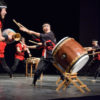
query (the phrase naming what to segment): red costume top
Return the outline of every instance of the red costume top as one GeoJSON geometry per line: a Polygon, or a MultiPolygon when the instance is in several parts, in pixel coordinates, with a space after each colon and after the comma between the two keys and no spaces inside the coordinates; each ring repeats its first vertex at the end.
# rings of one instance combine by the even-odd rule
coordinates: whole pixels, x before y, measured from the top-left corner
{"type": "MultiPolygon", "coordinates": [[[[4,55],[6,44],[7,46],[6,42],[0,41],[0,58],[4,58],[4,55]]],[[[0,20],[0,29],[2,29],[2,22],[0,20]]]]}
{"type": "Polygon", "coordinates": [[[0,58],[4,58],[4,54],[6,45],[7,45],[6,42],[2,42],[1,40],[0,45],[0,58]]]}
{"type": "Polygon", "coordinates": [[[0,20],[0,29],[2,29],[2,22],[0,20]]]}
{"type": "Polygon", "coordinates": [[[96,54],[94,58],[94,60],[100,60],[100,54],[96,54]]]}
{"type": "Polygon", "coordinates": [[[19,43],[17,44],[16,45],[16,49],[18,46],[21,51],[21,52],[16,51],[18,52],[15,53],[15,58],[20,60],[24,60],[24,52],[26,51],[24,51],[26,47],[26,45],[23,45],[23,48],[22,45],[23,44],[19,43]]]}

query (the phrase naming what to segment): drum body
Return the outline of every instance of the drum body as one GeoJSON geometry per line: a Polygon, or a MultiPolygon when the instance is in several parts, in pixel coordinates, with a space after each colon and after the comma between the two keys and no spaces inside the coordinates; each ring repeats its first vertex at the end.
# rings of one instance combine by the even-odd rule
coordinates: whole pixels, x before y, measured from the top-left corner
{"type": "Polygon", "coordinates": [[[31,57],[29,58],[27,58],[26,61],[28,63],[33,64],[37,62],[38,61],[39,63],[40,59],[41,58],[31,57]]]}
{"type": "Polygon", "coordinates": [[[11,38],[6,40],[7,43],[11,43],[17,41],[19,41],[21,37],[22,36],[18,33],[17,33],[12,29],[8,28],[8,29],[3,30],[2,35],[5,37],[9,37],[11,38]]]}
{"type": "Polygon", "coordinates": [[[59,65],[59,70],[60,68],[63,72],[74,73],[78,72],[87,62],[89,58],[89,55],[88,57],[87,53],[83,47],[76,41],[72,38],[66,37],[64,38],[60,41],[59,41],[55,47],[52,52],[55,62],[56,60],[58,67],[59,65]]]}

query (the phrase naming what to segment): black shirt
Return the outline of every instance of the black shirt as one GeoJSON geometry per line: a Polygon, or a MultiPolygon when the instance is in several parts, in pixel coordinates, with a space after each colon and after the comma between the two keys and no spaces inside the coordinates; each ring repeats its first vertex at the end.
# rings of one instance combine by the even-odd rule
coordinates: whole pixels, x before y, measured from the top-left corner
{"type": "Polygon", "coordinates": [[[96,46],[92,46],[93,49],[100,49],[100,46],[98,45],[96,46]]]}
{"type": "MultiPolygon", "coordinates": [[[[100,51],[100,46],[98,45],[96,46],[92,46],[93,50],[94,48],[96,53],[97,52],[100,51]]],[[[100,54],[97,54],[93,55],[93,56],[95,60],[97,59],[98,61],[99,59],[100,54]]]]}
{"type": "Polygon", "coordinates": [[[56,43],[56,39],[53,32],[50,32],[45,34],[41,33],[40,34],[40,39],[43,44],[43,49],[42,56],[45,58],[52,58],[52,50],[54,47],[56,43]]]}

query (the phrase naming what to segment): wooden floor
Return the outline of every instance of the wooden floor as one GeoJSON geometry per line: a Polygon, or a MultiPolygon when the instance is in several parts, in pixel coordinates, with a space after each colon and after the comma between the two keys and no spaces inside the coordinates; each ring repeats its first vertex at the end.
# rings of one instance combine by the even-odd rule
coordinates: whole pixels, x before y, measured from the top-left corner
{"type": "Polygon", "coordinates": [[[71,85],[67,87],[65,91],[61,90],[58,93],[56,90],[56,80],[57,80],[59,76],[55,75],[44,75],[43,80],[42,82],[38,81],[37,83],[37,87],[34,87],[32,84],[33,78],[27,77],[27,78],[23,75],[22,74],[18,74],[14,75],[14,77],[12,79],[8,76],[5,74],[0,74],[0,100],[70,100],[68,99],[75,100],[86,100],[93,99],[97,100],[97,98],[100,98],[100,78],[98,78],[96,82],[92,81],[93,79],[92,75],[91,77],[86,76],[82,77],[82,76],[79,77],[81,81],[82,80],[91,90],[91,92],[87,93],[87,92],[83,94],[84,93],[82,93],[76,88],[71,84],[71,85]]]}

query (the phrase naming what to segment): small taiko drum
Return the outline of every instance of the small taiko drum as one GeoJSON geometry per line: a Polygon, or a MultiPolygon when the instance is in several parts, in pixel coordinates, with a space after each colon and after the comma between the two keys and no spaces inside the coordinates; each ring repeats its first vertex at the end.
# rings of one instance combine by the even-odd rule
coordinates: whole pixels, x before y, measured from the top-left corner
{"type": "Polygon", "coordinates": [[[3,30],[2,35],[5,37],[11,37],[6,40],[4,40],[8,43],[12,43],[16,41],[20,41],[21,37],[20,33],[16,33],[13,29],[8,28],[8,29],[3,30]]]}
{"type": "Polygon", "coordinates": [[[26,62],[29,63],[35,64],[35,63],[40,61],[40,58],[32,57],[28,58],[27,57],[26,62]]]}
{"type": "Polygon", "coordinates": [[[86,50],[76,41],[72,38],[66,37],[64,38],[57,43],[52,52],[54,60],[55,60],[59,68],[58,69],[62,70],[64,72],[72,73],[76,73],[81,69],[82,69],[89,59],[89,57],[86,50]]]}

